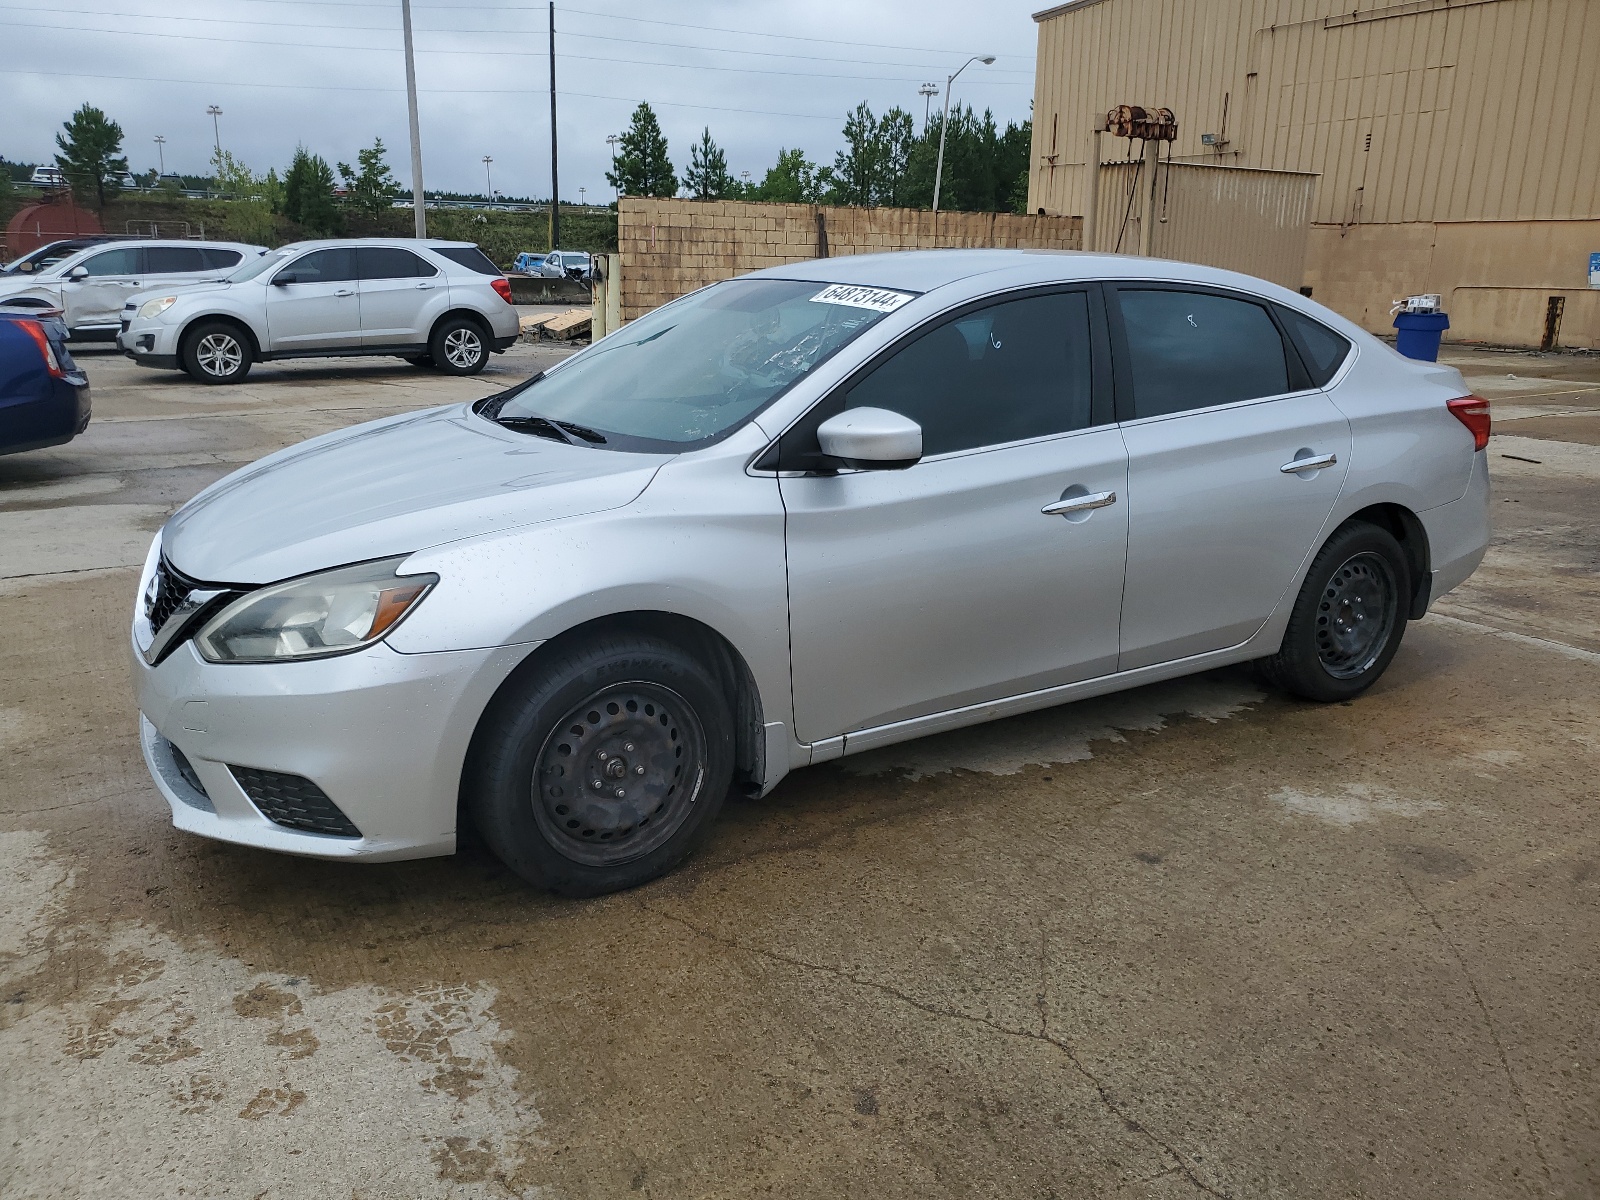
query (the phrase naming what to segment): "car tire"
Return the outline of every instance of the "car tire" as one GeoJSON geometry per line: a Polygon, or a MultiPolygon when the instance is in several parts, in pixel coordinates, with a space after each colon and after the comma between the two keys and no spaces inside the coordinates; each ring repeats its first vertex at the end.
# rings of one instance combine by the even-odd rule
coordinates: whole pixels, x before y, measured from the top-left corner
{"type": "Polygon", "coordinates": [[[446,374],[460,376],[469,376],[481,372],[488,361],[490,353],[489,339],[484,327],[474,320],[464,317],[453,317],[440,322],[433,332],[429,342],[429,355],[435,368],[446,374]]]}
{"type": "Polygon", "coordinates": [[[224,321],[210,321],[200,323],[185,333],[180,353],[180,361],[184,370],[197,381],[208,384],[229,384],[241,382],[249,373],[254,357],[249,338],[235,325],[224,321]]]}
{"type": "Polygon", "coordinates": [[[1406,555],[1397,541],[1388,531],[1362,521],[1351,521],[1336,530],[1315,557],[1296,600],[1279,652],[1258,662],[1266,678],[1281,689],[1303,699],[1325,703],[1347,700],[1365,691],[1384,673],[1399,647],[1405,631],[1411,584],[1406,555]]]}
{"type": "Polygon", "coordinates": [[[429,354],[419,354],[415,355],[408,355],[402,356],[404,361],[415,367],[422,368],[430,368],[434,365],[432,356],[429,354]]]}
{"type": "Polygon", "coordinates": [[[594,896],[638,886],[671,870],[707,838],[731,784],[735,749],[733,711],[710,669],[675,645],[652,637],[613,635],[583,643],[532,663],[502,688],[476,732],[463,779],[465,808],[485,841],[500,860],[529,884],[566,896],[594,896]]]}

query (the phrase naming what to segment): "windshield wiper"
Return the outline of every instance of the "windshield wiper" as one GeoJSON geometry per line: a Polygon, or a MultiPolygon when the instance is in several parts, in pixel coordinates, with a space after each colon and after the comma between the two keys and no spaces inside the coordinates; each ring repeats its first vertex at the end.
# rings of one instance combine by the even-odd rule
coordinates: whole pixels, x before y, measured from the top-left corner
{"type": "Polygon", "coordinates": [[[590,428],[570,422],[555,420],[537,415],[492,416],[499,425],[532,434],[566,442],[571,445],[598,445],[607,442],[605,436],[590,428]]]}

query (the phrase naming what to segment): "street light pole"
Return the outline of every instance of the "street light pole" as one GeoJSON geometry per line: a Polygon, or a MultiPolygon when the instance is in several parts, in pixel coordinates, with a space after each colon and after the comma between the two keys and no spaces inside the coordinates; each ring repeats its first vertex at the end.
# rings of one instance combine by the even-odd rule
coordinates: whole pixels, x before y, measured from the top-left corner
{"type": "MultiPolygon", "coordinates": [[[[610,148],[611,160],[611,176],[616,177],[616,145],[620,139],[618,134],[613,133],[606,136],[606,142],[610,148]]],[[[614,185],[614,198],[620,198],[620,185],[614,185]]]]}
{"type": "Polygon", "coordinates": [[[492,156],[486,155],[482,158],[486,171],[486,183],[488,198],[491,203],[494,201],[494,191],[492,185],[492,177],[490,173],[490,166],[493,161],[492,156]]]}
{"type": "Polygon", "coordinates": [[[401,0],[406,84],[408,107],[415,236],[419,239],[426,238],[425,192],[423,179],[422,162],[410,0],[401,0]]]}
{"type": "Polygon", "coordinates": [[[551,166],[552,176],[550,210],[550,248],[553,252],[559,246],[559,193],[557,139],[557,111],[554,0],[550,0],[548,8],[549,18],[550,115],[551,133],[551,166]]]}
{"type": "Polygon", "coordinates": [[[165,175],[164,166],[164,145],[166,138],[162,135],[155,135],[154,140],[158,147],[158,161],[159,165],[158,174],[158,178],[165,175]]]}
{"type": "Polygon", "coordinates": [[[950,94],[955,80],[964,69],[975,61],[990,65],[995,62],[995,55],[979,55],[971,57],[954,73],[948,77],[944,96],[940,143],[936,167],[936,176],[933,197],[933,212],[938,213],[942,179],[942,167],[945,150],[948,123],[950,94]]]}
{"type": "Polygon", "coordinates": [[[218,106],[214,104],[207,107],[206,113],[213,117],[214,127],[215,148],[217,159],[220,165],[221,152],[220,143],[220,130],[218,118],[223,114],[223,110],[218,106]]]}
{"type": "Polygon", "coordinates": [[[924,132],[929,122],[931,97],[939,94],[939,89],[934,83],[926,82],[919,88],[918,93],[925,98],[925,109],[924,132]]]}

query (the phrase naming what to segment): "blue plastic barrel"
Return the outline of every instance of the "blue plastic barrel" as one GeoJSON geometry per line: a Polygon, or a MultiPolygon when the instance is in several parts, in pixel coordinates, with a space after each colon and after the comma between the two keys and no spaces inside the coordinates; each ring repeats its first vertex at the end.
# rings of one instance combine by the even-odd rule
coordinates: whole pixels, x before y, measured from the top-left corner
{"type": "Polygon", "coordinates": [[[1432,362],[1437,361],[1443,332],[1450,327],[1448,316],[1444,312],[1428,313],[1400,312],[1395,318],[1393,323],[1398,332],[1396,346],[1399,353],[1413,359],[1432,362]]]}

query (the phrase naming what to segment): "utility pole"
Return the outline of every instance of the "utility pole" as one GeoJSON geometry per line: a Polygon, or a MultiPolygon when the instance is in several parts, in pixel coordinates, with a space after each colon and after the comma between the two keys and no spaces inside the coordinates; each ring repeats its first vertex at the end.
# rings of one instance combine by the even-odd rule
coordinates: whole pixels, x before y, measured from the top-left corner
{"type": "Polygon", "coordinates": [[[492,185],[492,177],[490,173],[490,167],[493,161],[492,156],[486,155],[482,158],[486,171],[486,183],[488,199],[492,203],[494,200],[494,191],[492,185]]]}
{"type": "MultiPolygon", "coordinates": [[[[617,174],[616,145],[620,139],[619,135],[613,133],[606,136],[606,142],[610,148],[611,162],[611,173],[613,177],[617,174]]],[[[620,199],[620,185],[615,185],[614,190],[614,199],[620,199]]]]}
{"type": "Polygon", "coordinates": [[[557,128],[556,64],[555,51],[555,15],[554,0],[549,1],[550,116],[551,164],[552,177],[550,207],[550,250],[556,250],[559,244],[559,200],[557,128]]]}
{"type": "Polygon", "coordinates": [[[218,106],[214,104],[207,107],[206,113],[213,117],[214,125],[215,150],[219,164],[221,158],[219,116],[223,114],[223,110],[218,106]]]}
{"type": "Polygon", "coordinates": [[[158,161],[159,165],[158,174],[158,178],[165,175],[164,166],[164,145],[166,138],[162,135],[155,135],[154,140],[158,147],[158,161]]]}
{"type": "Polygon", "coordinates": [[[970,58],[954,73],[948,77],[944,96],[940,143],[936,167],[936,175],[933,196],[933,213],[938,213],[942,179],[942,168],[948,123],[950,94],[954,81],[965,68],[975,61],[990,65],[995,62],[995,55],[981,55],[970,58]]]}
{"type": "Polygon", "coordinates": [[[931,97],[939,94],[939,90],[936,84],[927,81],[918,89],[918,93],[925,98],[925,109],[924,132],[929,122],[931,97]]]}
{"type": "Polygon", "coordinates": [[[410,0],[401,0],[411,156],[415,236],[419,239],[427,238],[426,225],[425,194],[422,167],[422,161],[410,0]]]}

